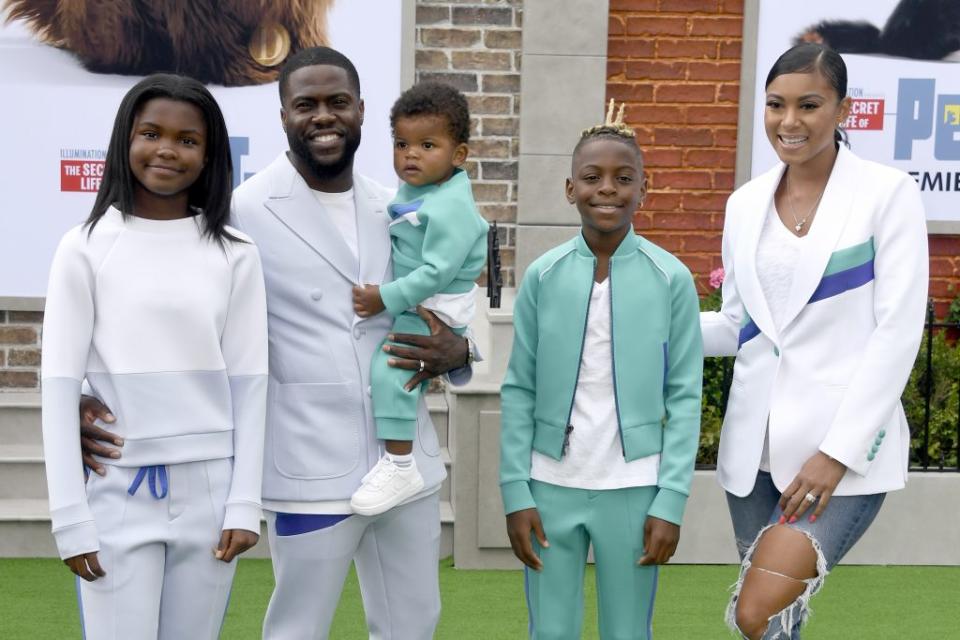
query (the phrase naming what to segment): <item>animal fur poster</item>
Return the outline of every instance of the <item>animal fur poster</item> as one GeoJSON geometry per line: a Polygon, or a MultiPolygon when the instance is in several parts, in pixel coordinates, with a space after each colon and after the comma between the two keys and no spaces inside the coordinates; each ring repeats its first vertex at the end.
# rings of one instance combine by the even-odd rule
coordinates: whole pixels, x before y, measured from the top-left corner
{"type": "Polygon", "coordinates": [[[957,230],[960,219],[960,0],[807,0],[802,3],[785,3],[780,0],[760,0],[759,10],[752,162],[752,175],[760,175],[777,161],[764,131],[763,113],[766,75],[778,56],[793,44],[803,41],[823,42],[841,53],[848,68],[848,94],[852,99],[851,111],[843,126],[853,151],[862,157],[898,168],[911,174],[921,187],[929,222],[932,230],[957,230]]]}
{"type": "Polygon", "coordinates": [[[5,152],[0,155],[0,177],[4,199],[0,214],[0,297],[44,297],[49,264],[60,236],[88,216],[101,178],[106,149],[117,108],[125,92],[144,76],[154,72],[174,72],[192,76],[206,83],[223,110],[229,129],[235,185],[263,168],[288,147],[281,125],[277,75],[286,57],[303,48],[327,44],[345,53],[358,68],[365,107],[363,138],[355,169],[388,185],[395,184],[388,119],[389,109],[401,90],[402,1],[378,2],[374,17],[369,2],[343,0],[0,0],[0,113],[4,119],[5,152]]]}

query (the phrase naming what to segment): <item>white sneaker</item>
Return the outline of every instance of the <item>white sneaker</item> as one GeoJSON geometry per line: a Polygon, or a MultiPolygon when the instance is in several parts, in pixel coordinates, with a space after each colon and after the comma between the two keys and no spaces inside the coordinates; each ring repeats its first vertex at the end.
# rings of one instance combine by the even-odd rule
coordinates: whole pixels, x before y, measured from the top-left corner
{"type": "Polygon", "coordinates": [[[417,494],[424,487],[424,481],[416,466],[416,462],[412,460],[410,466],[402,468],[398,466],[385,454],[362,480],[361,485],[349,500],[354,513],[366,516],[378,515],[385,512],[417,494]]]}

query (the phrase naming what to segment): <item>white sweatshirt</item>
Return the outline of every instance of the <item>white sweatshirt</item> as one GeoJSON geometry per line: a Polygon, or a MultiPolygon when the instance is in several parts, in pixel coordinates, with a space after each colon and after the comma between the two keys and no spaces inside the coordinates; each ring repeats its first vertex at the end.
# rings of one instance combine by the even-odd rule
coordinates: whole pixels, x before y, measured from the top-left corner
{"type": "Polygon", "coordinates": [[[111,207],[88,236],[89,228],[75,227],[62,238],[51,267],[42,334],[42,426],[53,533],[62,559],[99,550],[97,530],[87,502],[80,452],[78,405],[83,378],[118,419],[110,428],[125,440],[120,460],[102,459],[102,463],[131,467],[172,464],[234,457],[234,468],[223,528],[259,532],[260,502],[267,377],[267,322],[264,286],[258,251],[246,235],[229,228],[231,234],[249,242],[224,241],[224,246],[201,236],[202,217],[163,221],[123,216],[111,207]]]}

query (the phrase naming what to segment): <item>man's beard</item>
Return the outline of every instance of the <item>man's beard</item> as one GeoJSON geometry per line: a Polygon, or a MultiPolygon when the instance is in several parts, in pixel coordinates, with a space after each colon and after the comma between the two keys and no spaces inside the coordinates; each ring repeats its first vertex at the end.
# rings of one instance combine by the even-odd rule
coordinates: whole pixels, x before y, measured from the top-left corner
{"type": "Polygon", "coordinates": [[[344,151],[336,161],[330,162],[322,162],[313,156],[307,142],[297,135],[288,135],[288,143],[291,152],[305,164],[316,178],[321,179],[337,177],[350,166],[361,141],[361,135],[359,131],[356,136],[346,135],[344,139],[344,151]]]}

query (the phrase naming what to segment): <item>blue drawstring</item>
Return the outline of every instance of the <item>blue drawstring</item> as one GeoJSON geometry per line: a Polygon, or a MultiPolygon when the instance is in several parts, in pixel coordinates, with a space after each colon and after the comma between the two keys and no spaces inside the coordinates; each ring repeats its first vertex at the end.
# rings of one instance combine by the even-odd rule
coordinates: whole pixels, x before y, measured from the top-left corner
{"type": "Polygon", "coordinates": [[[161,499],[167,496],[168,488],[168,481],[166,469],[164,465],[151,465],[140,468],[136,476],[128,489],[128,494],[132,496],[136,493],[145,476],[147,477],[149,489],[155,499],[161,499]],[[159,475],[159,493],[157,486],[157,479],[159,475]]]}

